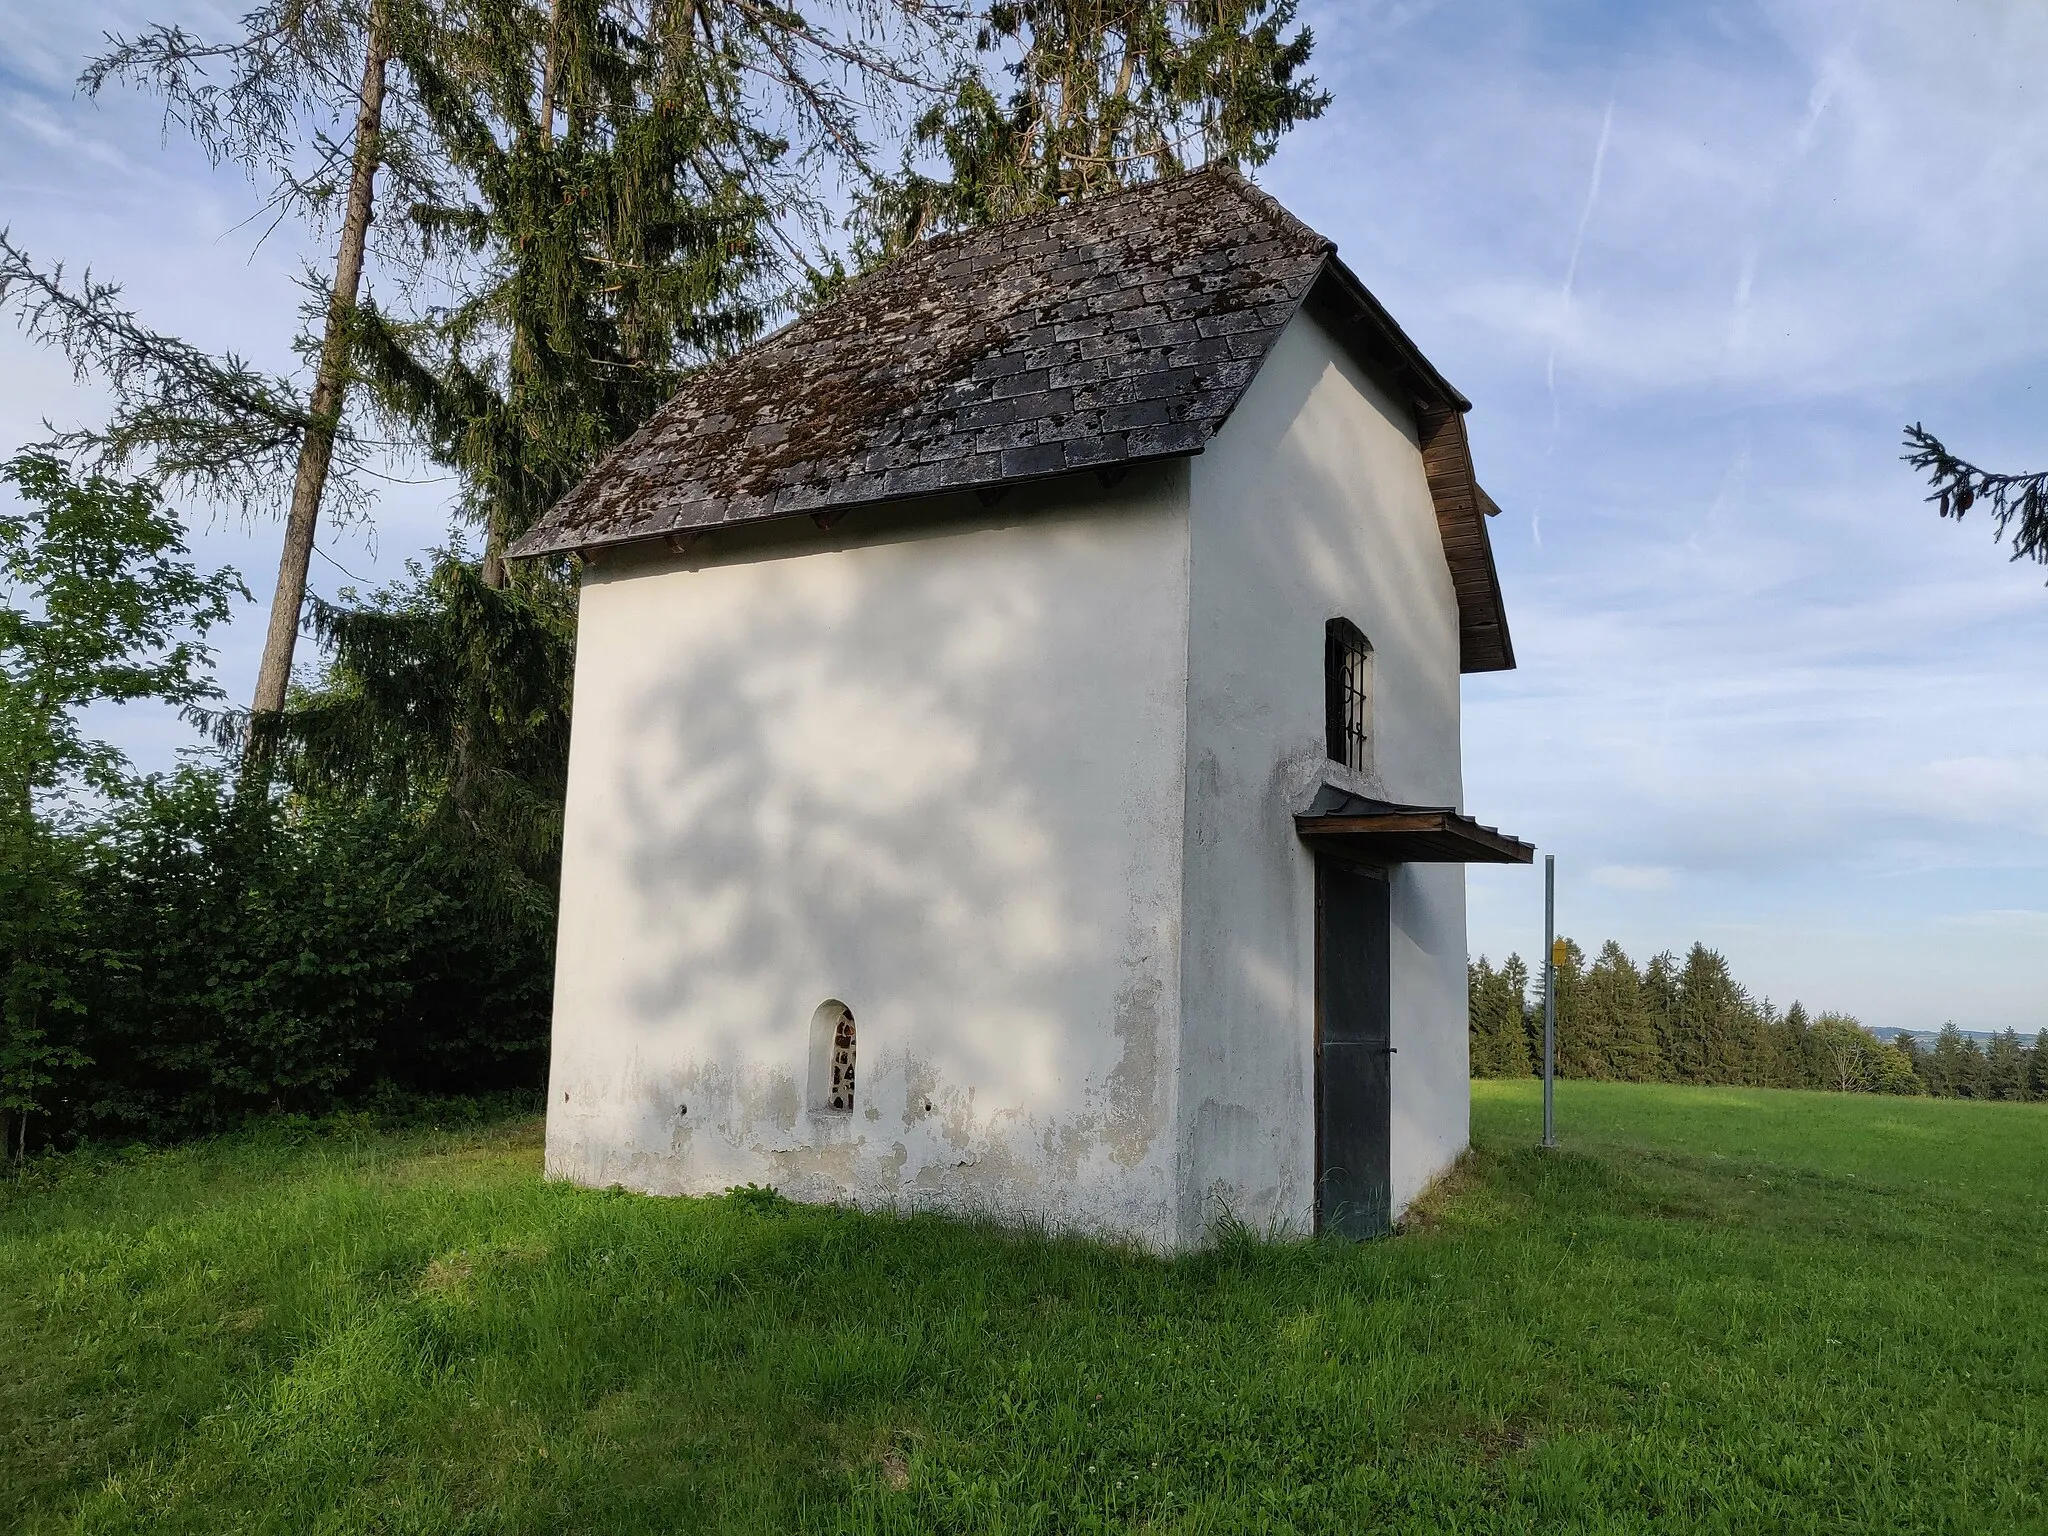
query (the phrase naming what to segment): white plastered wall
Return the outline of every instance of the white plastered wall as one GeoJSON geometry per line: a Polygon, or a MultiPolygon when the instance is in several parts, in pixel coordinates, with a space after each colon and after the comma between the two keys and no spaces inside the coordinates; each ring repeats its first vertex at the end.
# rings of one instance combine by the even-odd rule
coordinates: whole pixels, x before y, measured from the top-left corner
{"type": "Polygon", "coordinates": [[[1015,494],[990,513],[968,498],[857,513],[828,535],[809,527],[708,537],[685,558],[615,556],[586,573],[580,619],[547,1135],[551,1176],[674,1194],[769,1182],[793,1196],[990,1211],[1175,1245],[1175,1078],[1187,652],[1187,467],[1175,463],[1134,472],[1111,492],[1086,476],[1015,494]],[[810,1113],[811,1017],[828,998],[850,1006],[857,1025],[857,1104],[847,1117],[810,1113]]]}
{"type": "MultiPolygon", "coordinates": [[[[1362,789],[1404,803],[1462,805],[1458,610],[1411,421],[1307,313],[1290,323],[1230,421],[1190,468],[1191,587],[1183,976],[1181,1225],[1196,1229],[1225,1210],[1260,1229],[1306,1231],[1313,1218],[1315,895],[1313,862],[1290,820],[1326,769],[1322,649],[1327,618],[1350,617],[1374,646],[1374,764],[1362,789]]],[[[1464,873],[1461,865],[1404,865],[1392,871],[1392,1188],[1397,1213],[1466,1146],[1469,1119],[1464,873]]]]}

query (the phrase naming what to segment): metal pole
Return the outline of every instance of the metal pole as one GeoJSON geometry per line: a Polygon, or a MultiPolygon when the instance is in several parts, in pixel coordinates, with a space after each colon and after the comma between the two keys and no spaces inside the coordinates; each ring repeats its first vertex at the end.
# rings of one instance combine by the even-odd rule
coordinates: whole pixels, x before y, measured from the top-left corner
{"type": "Polygon", "coordinates": [[[1555,857],[1546,853],[1545,863],[1544,1031],[1543,1054],[1543,1126],[1542,1145],[1548,1149],[1556,1146],[1554,1112],[1556,939],[1555,935],[1555,857]]]}

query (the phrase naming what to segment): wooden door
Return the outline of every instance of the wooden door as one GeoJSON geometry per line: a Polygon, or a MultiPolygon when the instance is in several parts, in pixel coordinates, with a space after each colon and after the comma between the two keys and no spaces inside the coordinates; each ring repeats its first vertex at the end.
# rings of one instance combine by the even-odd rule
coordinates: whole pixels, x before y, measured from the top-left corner
{"type": "Polygon", "coordinates": [[[1360,1239],[1384,1234],[1390,1225],[1390,890],[1386,878],[1326,858],[1318,861],[1318,887],[1316,1091],[1317,1101],[1317,1228],[1360,1239]]]}

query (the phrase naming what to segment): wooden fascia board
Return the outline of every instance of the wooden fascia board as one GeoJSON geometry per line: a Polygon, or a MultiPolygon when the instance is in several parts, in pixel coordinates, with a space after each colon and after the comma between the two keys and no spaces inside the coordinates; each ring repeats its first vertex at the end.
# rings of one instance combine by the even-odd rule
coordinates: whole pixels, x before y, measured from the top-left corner
{"type": "Polygon", "coordinates": [[[1509,670],[1516,666],[1486,520],[1487,499],[1476,482],[1463,412],[1453,406],[1418,409],[1418,430],[1426,475],[1458,602],[1460,625],[1461,672],[1509,670]]]}

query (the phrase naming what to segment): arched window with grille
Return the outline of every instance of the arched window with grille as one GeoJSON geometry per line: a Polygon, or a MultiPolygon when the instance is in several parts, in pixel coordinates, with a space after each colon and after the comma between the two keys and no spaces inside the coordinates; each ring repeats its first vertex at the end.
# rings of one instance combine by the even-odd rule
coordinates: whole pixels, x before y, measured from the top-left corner
{"type": "Polygon", "coordinates": [[[810,1048],[810,1110],[817,1114],[844,1114],[853,1111],[855,1094],[856,1032],[854,1016],[848,1005],[832,998],[819,1005],[812,1017],[810,1048]]]}
{"type": "Polygon", "coordinates": [[[1340,617],[1327,621],[1325,661],[1327,756],[1360,774],[1370,773],[1372,749],[1373,650],[1370,643],[1353,622],[1340,617]]]}

